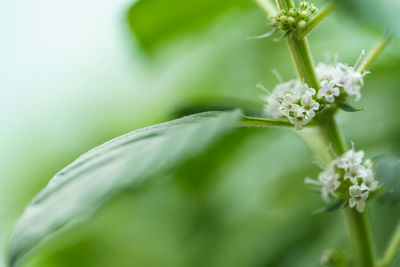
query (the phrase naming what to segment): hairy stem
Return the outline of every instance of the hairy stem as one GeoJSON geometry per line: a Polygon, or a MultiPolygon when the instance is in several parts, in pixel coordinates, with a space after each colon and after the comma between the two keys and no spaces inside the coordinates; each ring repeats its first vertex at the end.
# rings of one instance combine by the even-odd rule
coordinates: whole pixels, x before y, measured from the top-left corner
{"type": "Polygon", "coordinates": [[[262,118],[246,116],[242,116],[242,120],[239,122],[239,126],[243,126],[268,127],[286,127],[293,128],[293,126],[290,122],[284,121],[275,120],[262,118]]]}
{"type": "Polygon", "coordinates": [[[383,259],[382,259],[378,265],[380,267],[384,267],[389,266],[389,265],[393,260],[399,251],[400,245],[400,222],[399,222],[395,231],[384,253],[383,259]]]}

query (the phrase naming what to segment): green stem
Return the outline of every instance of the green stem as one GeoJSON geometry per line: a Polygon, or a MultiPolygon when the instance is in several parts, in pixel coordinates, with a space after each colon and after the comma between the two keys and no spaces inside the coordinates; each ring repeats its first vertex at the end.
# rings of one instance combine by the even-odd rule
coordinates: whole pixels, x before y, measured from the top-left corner
{"type": "Polygon", "coordinates": [[[328,146],[331,146],[333,151],[331,151],[333,158],[335,158],[338,156],[342,155],[347,149],[346,144],[343,137],[340,132],[336,122],[334,118],[334,115],[332,111],[331,113],[327,114],[321,118],[319,118],[318,122],[320,134],[328,146]]]}
{"type": "Polygon", "coordinates": [[[309,33],[333,11],[336,9],[337,5],[336,1],[331,1],[323,6],[312,18],[308,21],[306,29],[300,32],[297,36],[297,38],[303,38],[309,33]]]}
{"type": "Polygon", "coordinates": [[[278,6],[280,10],[288,10],[294,6],[293,1],[294,0],[278,0],[276,1],[278,6]]]}
{"type": "Polygon", "coordinates": [[[346,208],[345,211],[347,225],[348,229],[348,233],[353,253],[356,257],[358,266],[363,267],[374,267],[374,256],[372,239],[370,233],[370,229],[365,210],[362,214],[355,209],[350,208],[346,208]]]}
{"type": "Polygon", "coordinates": [[[385,267],[389,265],[393,260],[399,251],[400,245],[400,222],[399,222],[396,229],[388,246],[385,251],[383,258],[378,265],[380,267],[385,267]]]}
{"type": "Polygon", "coordinates": [[[256,117],[242,116],[242,120],[239,122],[239,126],[248,126],[253,127],[251,126],[258,127],[286,127],[293,128],[293,126],[290,122],[275,120],[263,118],[256,117]]]}
{"type": "MultiPolygon", "coordinates": [[[[346,208],[345,213],[352,250],[355,255],[358,265],[364,267],[373,267],[374,263],[373,248],[369,225],[364,213],[360,213],[354,209],[346,208]]],[[[311,87],[318,89],[318,82],[312,62],[312,58],[308,48],[307,41],[304,39],[297,39],[288,37],[288,43],[292,56],[301,79],[311,87]]],[[[333,149],[332,156],[343,154],[346,150],[345,143],[340,133],[334,117],[334,111],[330,112],[328,112],[318,119],[320,133],[326,144],[331,145],[333,149]]],[[[277,0],[278,6],[282,9],[290,8],[293,3],[291,0],[277,0]]]]}
{"type": "Polygon", "coordinates": [[[299,74],[301,81],[307,84],[318,91],[319,86],[318,82],[313,65],[311,54],[310,54],[307,41],[306,39],[299,39],[291,37],[288,37],[288,43],[291,53],[293,59],[299,74]]]}

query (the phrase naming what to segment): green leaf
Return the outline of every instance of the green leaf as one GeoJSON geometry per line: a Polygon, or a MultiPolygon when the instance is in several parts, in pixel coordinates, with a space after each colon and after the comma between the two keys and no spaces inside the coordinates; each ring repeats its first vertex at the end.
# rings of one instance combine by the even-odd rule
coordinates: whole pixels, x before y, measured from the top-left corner
{"type": "Polygon", "coordinates": [[[379,0],[381,1],[373,0],[341,0],[341,2],[345,8],[349,11],[352,16],[357,16],[371,25],[382,28],[400,35],[400,17],[398,13],[400,9],[400,1],[396,0],[379,0]]]}
{"type": "Polygon", "coordinates": [[[389,199],[394,202],[400,203],[400,161],[399,157],[386,155],[387,156],[383,156],[377,157],[374,161],[375,171],[378,178],[383,184],[386,189],[388,194],[383,195],[385,199],[389,199]]]}
{"type": "Polygon", "coordinates": [[[234,128],[241,117],[241,113],[237,110],[228,112],[207,112],[189,116],[179,119],[134,131],[110,141],[86,153],[56,174],[45,188],[33,199],[17,222],[9,240],[8,253],[8,263],[10,267],[17,266],[24,257],[39,245],[55,234],[90,216],[106,202],[120,192],[138,186],[147,179],[168,172],[205,149],[213,143],[234,128]]]}
{"type": "Polygon", "coordinates": [[[200,1],[186,0],[171,1],[159,0],[139,0],[132,5],[128,12],[127,17],[130,28],[140,45],[146,50],[150,52],[160,45],[164,44],[170,40],[185,34],[193,34],[203,30],[210,25],[222,14],[234,8],[242,8],[253,2],[246,0],[204,0],[200,1]]]}
{"type": "Polygon", "coordinates": [[[343,102],[339,102],[338,104],[337,102],[337,106],[341,109],[348,112],[356,112],[364,110],[364,108],[355,108],[347,103],[343,102]]]}

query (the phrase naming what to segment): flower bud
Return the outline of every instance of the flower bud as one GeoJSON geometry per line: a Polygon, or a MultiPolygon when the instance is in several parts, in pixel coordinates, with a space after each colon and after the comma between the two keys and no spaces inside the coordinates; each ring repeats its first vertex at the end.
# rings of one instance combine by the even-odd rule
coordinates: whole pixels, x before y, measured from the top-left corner
{"type": "Polygon", "coordinates": [[[282,23],[286,23],[288,19],[288,17],[284,15],[281,15],[280,18],[280,22],[282,23]]]}
{"type": "Polygon", "coordinates": [[[291,15],[293,18],[296,14],[296,11],[294,9],[290,9],[288,13],[290,17],[291,15]]]}
{"type": "Polygon", "coordinates": [[[298,28],[300,29],[304,29],[305,28],[307,24],[305,20],[300,20],[297,25],[298,28]]]}
{"type": "Polygon", "coordinates": [[[300,8],[302,9],[306,9],[308,7],[308,3],[304,1],[303,0],[300,4],[300,8]]]}
{"type": "Polygon", "coordinates": [[[308,12],[304,10],[305,11],[301,11],[300,13],[300,17],[304,19],[308,17],[309,13],[308,15],[308,12]]]}
{"type": "Polygon", "coordinates": [[[290,16],[287,18],[287,20],[288,24],[293,25],[296,21],[294,17],[290,16]]]}
{"type": "Polygon", "coordinates": [[[311,5],[310,9],[309,9],[311,13],[315,13],[317,10],[317,8],[313,5],[311,5]]]}
{"type": "Polygon", "coordinates": [[[366,159],[364,163],[364,166],[367,168],[372,168],[373,164],[371,160],[370,159],[366,159]]]}

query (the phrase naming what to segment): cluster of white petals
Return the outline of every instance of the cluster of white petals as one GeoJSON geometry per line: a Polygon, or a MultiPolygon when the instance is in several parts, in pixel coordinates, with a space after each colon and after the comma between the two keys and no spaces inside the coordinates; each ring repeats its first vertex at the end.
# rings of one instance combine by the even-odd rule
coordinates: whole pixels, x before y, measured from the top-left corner
{"type": "Polygon", "coordinates": [[[305,183],[316,185],[320,187],[322,193],[322,197],[326,202],[330,202],[330,196],[337,198],[348,199],[348,204],[350,208],[356,208],[359,212],[363,212],[365,207],[365,202],[368,198],[371,192],[375,191],[378,187],[378,182],[375,178],[373,173],[371,160],[367,159],[363,163],[364,151],[355,151],[354,146],[353,148],[331,162],[319,175],[317,180],[307,178],[305,183]]]}
{"type": "Polygon", "coordinates": [[[354,68],[342,63],[327,64],[323,63],[319,63],[316,67],[316,72],[318,79],[320,83],[320,88],[318,92],[318,98],[324,100],[329,103],[334,103],[335,97],[339,96],[342,91],[349,96],[355,96],[355,100],[358,101],[361,97],[360,90],[364,84],[364,76],[370,72],[366,72],[360,73],[354,68]]]}
{"type": "MultiPolygon", "coordinates": [[[[266,103],[264,107],[264,114],[275,119],[287,118],[294,126],[298,130],[302,129],[315,115],[315,112],[319,110],[322,104],[329,104],[334,103],[337,97],[344,95],[339,101],[343,101],[348,96],[355,96],[356,101],[360,99],[361,95],[360,90],[364,83],[364,77],[368,72],[359,73],[355,67],[351,67],[345,64],[339,63],[325,64],[327,63],[319,63],[316,67],[316,73],[320,87],[316,90],[298,80],[293,80],[276,85],[274,89],[263,99],[266,103]]],[[[360,58],[365,54],[363,53],[360,58]]]]}
{"type": "Polygon", "coordinates": [[[276,119],[280,119],[286,117],[294,126],[298,130],[302,129],[315,115],[315,111],[319,109],[320,104],[314,100],[316,93],[315,89],[309,88],[307,84],[302,83],[297,80],[293,80],[288,82],[278,84],[269,95],[265,97],[266,104],[264,108],[264,112],[266,115],[276,119]]]}

